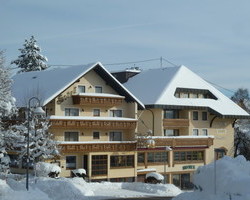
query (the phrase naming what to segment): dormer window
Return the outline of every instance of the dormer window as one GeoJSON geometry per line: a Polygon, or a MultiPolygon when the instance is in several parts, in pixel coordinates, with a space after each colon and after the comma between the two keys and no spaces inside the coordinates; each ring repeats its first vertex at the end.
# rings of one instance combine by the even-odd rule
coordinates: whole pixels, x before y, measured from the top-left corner
{"type": "Polygon", "coordinates": [[[195,98],[206,99],[212,99],[217,100],[217,97],[212,93],[208,90],[204,89],[185,88],[176,88],[176,90],[174,96],[177,98],[193,98],[197,99],[195,98]]]}

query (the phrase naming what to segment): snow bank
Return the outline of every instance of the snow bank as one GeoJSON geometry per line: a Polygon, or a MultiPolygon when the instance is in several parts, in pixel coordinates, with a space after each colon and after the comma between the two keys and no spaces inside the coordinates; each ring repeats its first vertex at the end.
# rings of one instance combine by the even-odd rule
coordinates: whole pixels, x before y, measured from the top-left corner
{"type": "Polygon", "coordinates": [[[157,185],[141,183],[114,183],[108,182],[94,183],[88,183],[81,178],[63,178],[55,179],[44,177],[30,177],[29,184],[29,191],[26,191],[25,183],[26,185],[25,179],[18,181],[11,178],[7,178],[7,181],[3,180],[0,180],[0,199],[3,200],[58,200],[82,200],[89,199],[96,200],[114,198],[130,197],[134,197],[167,196],[175,196],[181,193],[180,189],[170,184],[157,184],[157,185]]]}
{"type": "Polygon", "coordinates": [[[198,189],[196,191],[188,193],[184,193],[174,199],[177,200],[190,200],[188,199],[196,200],[200,199],[207,200],[213,199],[214,200],[220,199],[221,200],[228,199],[241,200],[245,200],[250,199],[250,192],[249,188],[250,184],[250,162],[246,160],[243,156],[239,156],[235,158],[230,157],[226,156],[216,162],[216,183],[215,180],[215,167],[214,163],[207,165],[198,168],[194,176],[194,183],[198,189]]]}
{"type": "Polygon", "coordinates": [[[58,175],[61,171],[61,169],[58,165],[54,164],[47,163],[43,162],[38,162],[36,165],[36,172],[37,176],[46,177],[47,177],[50,172],[57,173],[58,175]]]}

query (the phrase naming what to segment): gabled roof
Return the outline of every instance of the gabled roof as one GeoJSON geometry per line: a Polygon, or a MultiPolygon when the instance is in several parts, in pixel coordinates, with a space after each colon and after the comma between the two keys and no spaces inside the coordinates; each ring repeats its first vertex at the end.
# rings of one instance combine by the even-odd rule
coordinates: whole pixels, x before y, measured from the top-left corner
{"type": "Polygon", "coordinates": [[[129,91],[107,71],[101,63],[97,62],[82,66],[75,66],[64,68],[57,68],[40,71],[26,72],[13,76],[12,94],[16,99],[16,103],[18,107],[26,107],[30,98],[34,96],[40,99],[42,105],[44,106],[73,84],[80,78],[90,71],[93,70],[102,78],[106,81],[106,83],[116,91],[119,95],[124,96],[126,101],[130,102],[133,101],[137,102],[140,109],[144,109],[144,105],[129,91]]]}
{"type": "Polygon", "coordinates": [[[129,81],[123,85],[127,88],[139,98],[144,104],[146,108],[153,108],[178,109],[207,109],[212,112],[218,116],[222,117],[239,118],[249,118],[249,114],[237,105],[227,97],[218,90],[211,85],[196,74],[183,65],[179,67],[153,69],[144,71],[128,80],[129,81]],[[175,90],[208,92],[213,98],[206,99],[196,98],[179,98],[175,97],[175,90]]]}

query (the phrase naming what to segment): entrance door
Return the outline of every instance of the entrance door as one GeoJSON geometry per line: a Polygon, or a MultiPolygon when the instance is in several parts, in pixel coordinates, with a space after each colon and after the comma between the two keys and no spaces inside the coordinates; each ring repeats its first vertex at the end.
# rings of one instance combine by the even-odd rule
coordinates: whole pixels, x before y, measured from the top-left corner
{"type": "Polygon", "coordinates": [[[181,189],[182,189],[186,190],[191,189],[193,188],[193,184],[191,182],[191,177],[190,173],[187,173],[183,174],[173,174],[173,184],[181,189]]]}
{"type": "Polygon", "coordinates": [[[88,176],[88,155],[84,155],[83,158],[83,167],[86,171],[86,172],[88,176]]]}

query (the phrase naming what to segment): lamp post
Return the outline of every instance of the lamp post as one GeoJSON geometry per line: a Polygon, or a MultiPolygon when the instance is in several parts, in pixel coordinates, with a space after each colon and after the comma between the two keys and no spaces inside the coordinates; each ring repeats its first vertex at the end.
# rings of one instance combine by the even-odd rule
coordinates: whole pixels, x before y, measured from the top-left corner
{"type": "Polygon", "coordinates": [[[29,159],[30,155],[29,148],[29,140],[30,128],[31,112],[31,102],[32,100],[36,100],[38,104],[38,106],[34,108],[36,109],[33,111],[34,115],[41,115],[45,114],[45,112],[40,106],[40,101],[37,97],[33,97],[29,99],[28,104],[28,124],[27,141],[27,156],[26,154],[27,158],[26,163],[27,164],[26,171],[26,188],[28,192],[29,188],[29,164],[30,160],[29,159]]]}
{"type": "Polygon", "coordinates": [[[166,152],[166,156],[164,162],[164,184],[166,184],[166,170],[167,156],[167,152],[172,151],[172,148],[168,146],[165,147],[166,152]]]}

